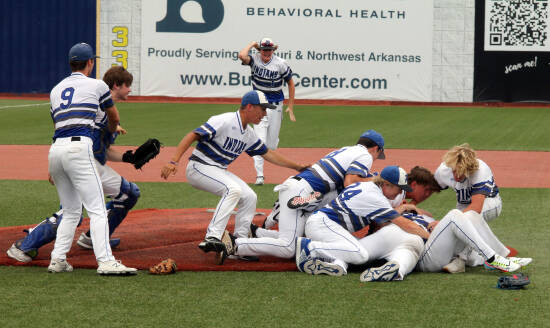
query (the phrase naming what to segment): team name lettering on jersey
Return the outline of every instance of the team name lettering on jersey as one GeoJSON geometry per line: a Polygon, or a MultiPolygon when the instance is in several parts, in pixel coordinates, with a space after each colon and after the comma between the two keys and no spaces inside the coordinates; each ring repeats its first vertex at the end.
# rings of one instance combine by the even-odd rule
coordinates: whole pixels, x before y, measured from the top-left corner
{"type": "Polygon", "coordinates": [[[223,147],[226,150],[232,152],[236,154],[241,154],[244,150],[246,146],[246,145],[243,141],[229,137],[226,137],[223,147]]]}

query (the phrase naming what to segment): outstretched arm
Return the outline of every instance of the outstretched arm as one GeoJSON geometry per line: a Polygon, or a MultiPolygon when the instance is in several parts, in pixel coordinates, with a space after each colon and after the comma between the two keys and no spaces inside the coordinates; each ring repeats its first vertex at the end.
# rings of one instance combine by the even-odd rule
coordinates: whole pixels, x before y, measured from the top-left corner
{"type": "Polygon", "coordinates": [[[472,210],[480,214],[481,214],[483,207],[484,201],[486,197],[485,195],[481,194],[476,194],[471,197],[471,201],[470,205],[463,210],[464,213],[468,211],[472,210]]]}
{"type": "Polygon", "coordinates": [[[261,156],[269,162],[279,166],[285,167],[297,170],[297,171],[301,171],[305,169],[310,166],[312,166],[310,164],[306,165],[300,164],[293,161],[274,151],[270,150],[268,150],[268,152],[261,156]]]}
{"type": "Polygon", "coordinates": [[[161,171],[161,175],[164,179],[168,178],[170,174],[175,175],[177,171],[177,166],[180,160],[183,155],[191,145],[194,142],[199,140],[200,136],[196,133],[192,131],[187,134],[180,142],[176,148],[176,150],[169,163],[165,164],[161,171]]]}

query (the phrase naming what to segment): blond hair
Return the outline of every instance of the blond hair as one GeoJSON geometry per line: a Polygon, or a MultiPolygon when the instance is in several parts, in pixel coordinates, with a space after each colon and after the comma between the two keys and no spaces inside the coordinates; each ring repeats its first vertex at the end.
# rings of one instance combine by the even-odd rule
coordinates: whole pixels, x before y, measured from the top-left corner
{"type": "Polygon", "coordinates": [[[448,167],[452,169],[457,176],[464,176],[468,177],[480,168],[478,163],[475,151],[474,151],[467,142],[458,146],[452,147],[443,157],[443,161],[448,167]]]}

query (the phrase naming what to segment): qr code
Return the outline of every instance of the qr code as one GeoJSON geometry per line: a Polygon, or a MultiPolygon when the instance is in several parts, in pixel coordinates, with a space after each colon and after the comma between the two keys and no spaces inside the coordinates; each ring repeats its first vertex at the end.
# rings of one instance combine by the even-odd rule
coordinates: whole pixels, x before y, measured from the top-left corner
{"type": "Polygon", "coordinates": [[[548,9],[548,0],[488,0],[490,9],[488,17],[489,21],[489,42],[491,46],[522,46],[526,47],[535,46],[545,46],[547,41],[548,9]]]}

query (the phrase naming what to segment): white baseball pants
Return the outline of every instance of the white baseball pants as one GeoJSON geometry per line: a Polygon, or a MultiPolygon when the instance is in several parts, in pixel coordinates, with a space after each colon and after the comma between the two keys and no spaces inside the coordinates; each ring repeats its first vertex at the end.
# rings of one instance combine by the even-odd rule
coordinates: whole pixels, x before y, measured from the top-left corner
{"type": "Polygon", "coordinates": [[[439,222],[430,235],[419,261],[418,266],[421,271],[428,272],[436,272],[441,271],[444,266],[451,262],[452,258],[454,257],[466,247],[470,247],[477,251],[485,260],[497,254],[483,239],[477,231],[472,223],[465,217],[464,213],[457,209],[453,209],[439,222]]]}
{"type": "Polygon", "coordinates": [[[390,223],[374,233],[368,235],[360,240],[361,245],[368,251],[370,260],[385,259],[389,261],[397,261],[399,264],[399,274],[397,280],[403,280],[406,275],[413,271],[424,248],[424,243],[421,237],[406,232],[394,224],[390,223]]]}
{"type": "Polygon", "coordinates": [[[348,263],[357,264],[361,264],[366,262],[370,259],[370,254],[362,245],[356,237],[352,235],[349,231],[334,221],[330,219],[322,212],[316,212],[308,218],[305,227],[305,235],[312,240],[308,247],[313,258],[320,258],[339,265],[347,271],[348,263]]]}
{"type": "Polygon", "coordinates": [[[237,254],[243,256],[247,256],[270,255],[283,258],[291,258],[295,256],[295,238],[300,237],[304,235],[304,227],[307,215],[304,211],[288,208],[287,204],[290,199],[295,196],[308,196],[313,190],[307,181],[303,179],[299,180],[293,178],[289,178],[281,185],[275,187],[275,191],[279,191],[280,212],[279,217],[279,224],[278,232],[273,230],[267,230],[259,228],[256,233],[259,238],[236,238],[237,254]]]}
{"type": "MultiPolygon", "coordinates": [[[[263,117],[259,124],[253,126],[254,131],[259,138],[263,141],[267,148],[273,150],[277,149],[279,141],[279,134],[283,117],[283,103],[282,101],[277,104],[275,109],[267,109],[267,115],[263,117]]],[[[255,168],[258,176],[264,176],[263,168],[264,164],[264,160],[262,156],[253,156],[255,168]]]]}
{"type": "Polygon", "coordinates": [[[121,183],[122,177],[115,170],[110,167],[106,165],[102,165],[96,160],[95,162],[97,170],[99,174],[103,189],[104,194],[109,197],[116,197],[120,193],[121,183]]]}
{"type": "Polygon", "coordinates": [[[192,186],[198,189],[212,193],[221,197],[206,232],[206,237],[214,237],[220,239],[226,227],[233,209],[238,205],[238,210],[235,219],[235,226],[234,235],[237,237],[247,237],[250,230],[250,224],[255,213],[257,199],[257,195],[244,181],[234,174],[226,170],[215,166],[207,165],[191,160],[188,164],[186,170],[186,175],[187,179],[192,186]]]}
{"type": "Polygon", "coordinates": [[[53,258],[65,259],[71,247],[76,227],[80,219],[83,204],[90,218],[90,229],[94,252],[98,262],[114,260],[109,243],[109,232],[103,189],[94,158],[91,139],[87,137],[66,137],[68,138],[57,138],[50,148],[48,157],[49,163],[49,172],[56,186],[63,210],[63,219],[59,225],[57,232],[57,236],[51,256],[53,258]],[[70,141],[75,138],[80,138],[80,141],[70,141]]]}

